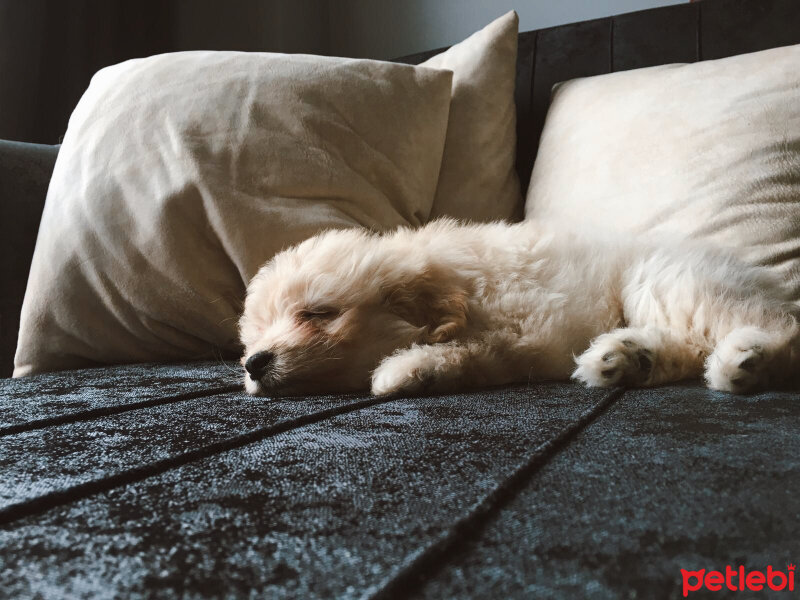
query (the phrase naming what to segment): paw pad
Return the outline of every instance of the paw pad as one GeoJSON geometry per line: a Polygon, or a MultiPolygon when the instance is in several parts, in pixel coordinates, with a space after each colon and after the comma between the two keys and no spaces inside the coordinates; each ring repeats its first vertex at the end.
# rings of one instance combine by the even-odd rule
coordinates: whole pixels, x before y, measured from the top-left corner
{"type": "Polygon", "coordinates": [[[771,347],[769,337],[774,334],[755,328],[747,327],[733,331],[719,343],[706,362],[706,382],[711,389],[737,393],[747,393],[764,387],[768,382],[768,372],[770,361],[773,355],[767,350],[771,347]]]}
{"type": "Polygon", "coordinates": [[[607,387],[620,384],[631,385],[640,385],[645,383],[651,374],[654,364],[654,353],[631,339],[621,339],[613,334],[605,334],[594,341],[588,350],[577,359],[577,367],[572,377],[590,386],[607,387]]]}
{"type": "Polygon", "coordinates": [[[747,358],[740,363],[739,362],[738,368],[749,372],[754,372],[757,366],[758,362],[760,362],[759,357],[755,356],[750,356],[752,357],[747,358]]]}

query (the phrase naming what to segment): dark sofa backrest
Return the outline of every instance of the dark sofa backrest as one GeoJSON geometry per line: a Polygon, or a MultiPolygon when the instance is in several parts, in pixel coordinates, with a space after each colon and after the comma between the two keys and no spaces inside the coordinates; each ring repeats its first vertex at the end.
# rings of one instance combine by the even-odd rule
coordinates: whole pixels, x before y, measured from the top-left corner
{"type": "MultiPolygon", "coordinates": [[[[549,102],[551,88],[555,83],[575,78],[678,62],[692,62],[726,57],[775,47],[800,43],[800,0],[702,0],[698,2],[681,4],[523,33],[519,36],[516,91],[518,124],[517,169],[524,192],[527,188],[549,102]]],[[[418,64],[444,49],[438,49],[405,57],[398,60],[411,64],[418,64]]]]}
{"type": "MultiPolygon", "coordinates": [[[[704,0],[696,3],[687,3],[524,33],[520,33],[516,89],[518,120],[517,168],[524,192],[527,187],[549,101],[551,88],[555,83],[573,78],[670,63],[715,59],[780,46],[800,43],[800,0],[704,0]]],[[[0,165],[0,187],[0,249],[3,291],[0,300],[0,376],[10,376],[23,293],[36,234],[36,228],[44,202],[45,178],[49,178],[55,156],[54,147],[41,147],[29,171],[20,163],[36,149],[6,145],[0,165]]],[[[443,48],[400,58],[398,62],[417,64],[440,52],[443,48]]]]}

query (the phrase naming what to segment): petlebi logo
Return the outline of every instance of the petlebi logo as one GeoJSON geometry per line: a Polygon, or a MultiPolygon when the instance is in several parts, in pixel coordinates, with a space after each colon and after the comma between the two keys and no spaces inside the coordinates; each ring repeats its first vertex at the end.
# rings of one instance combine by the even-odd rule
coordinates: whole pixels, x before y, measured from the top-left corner
{"type": "Polygon", "coordinates": [[[795,564],[788,564],[785,572],[774,568],[770,564],[765,571],[754,570],[748,571],[741,565],[736,569],[729,565],[725,569],[724,573],[720,571],[702,569],[697,571],[681,570],[683,585],[683,596],[687,597],[689,593],[703,589],[714,591],[726,590],[735,591],[761,591],[766,589],[776,591],[795,591],[795,581],[794,576],[795,564]]]}

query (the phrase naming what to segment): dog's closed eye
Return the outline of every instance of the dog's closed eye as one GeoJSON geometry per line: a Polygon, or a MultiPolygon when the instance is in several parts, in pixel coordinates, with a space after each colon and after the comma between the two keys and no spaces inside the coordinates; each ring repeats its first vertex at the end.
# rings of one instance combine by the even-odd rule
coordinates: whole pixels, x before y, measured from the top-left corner
{"type": "Polygon", "coordinates": [[[323,321],[330,320],[340,315],[341,311],[339,309],[332,307],[325,306],[321,307],[317,307],[300,310],[297,316],[300,321],[323,321]]]}

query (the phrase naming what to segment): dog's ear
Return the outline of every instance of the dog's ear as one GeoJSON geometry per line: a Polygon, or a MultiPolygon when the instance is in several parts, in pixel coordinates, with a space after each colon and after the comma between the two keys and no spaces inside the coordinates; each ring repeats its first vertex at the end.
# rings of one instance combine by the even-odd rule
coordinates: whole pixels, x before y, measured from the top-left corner
{"type": "Polygon", "coordinates": [[[436,272],[429,270],[406,281],[386,288],[385,301],[393,312],[416,327],[425,328],[423,341],[427,343],[435,343],[449,341],[466,326],[468,308],[466,289],[454,282],[449,282],[443,277],[437,277],[436,272]]]}

